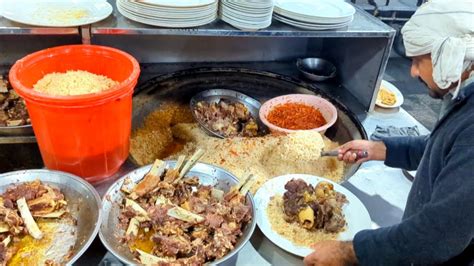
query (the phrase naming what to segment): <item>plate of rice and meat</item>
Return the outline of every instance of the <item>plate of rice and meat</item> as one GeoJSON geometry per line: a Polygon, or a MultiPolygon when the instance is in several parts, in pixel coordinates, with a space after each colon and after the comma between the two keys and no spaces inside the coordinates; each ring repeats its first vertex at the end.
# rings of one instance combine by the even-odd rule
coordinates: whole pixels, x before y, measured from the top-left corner
{"type": "Polygon", "coordinates": [[[200,265],[208,263],[217,264],[234,259],[236,254],[250,238],[256,225],[254,205],[249,190],[255,180],[252,175],[240,182],[228,172],[220,168],[197,162],[203,154],[203,150],[198,150],[187,162],[184,155],[176,161],[166,161],[156,160],[152,166],[146,166],[134,171],[118,181],[107,192],[103,202],[103,220],[100,233],[100,237],[107,249],[124,262],[128,264],[161,265],[200,265]]]}
{"type": "Polygon", "coordinates": [[[352,240],[355,234],[359,231],[372,228],[372,222],[367,210],[358,198],[345,188],[327,179],[315,176],[300,174],[291,174],[273,178],[260,187],[254,197],[257,208],[257,224],[264,234],[276,245],[290,253],[303,257],[313,252],[310,246],[314,243],[326,240],[352,240]]]}

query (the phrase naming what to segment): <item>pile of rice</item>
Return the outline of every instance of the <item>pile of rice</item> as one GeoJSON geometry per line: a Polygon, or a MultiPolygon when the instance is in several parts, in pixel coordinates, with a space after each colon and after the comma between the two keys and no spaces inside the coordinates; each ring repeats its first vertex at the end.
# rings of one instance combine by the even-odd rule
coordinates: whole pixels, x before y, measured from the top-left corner
{"type": "Polygon", "coordinates": [[[221,139],[209,136],[194,123],[186,122],[193,119],[189,109],[175,104],[167,104],[154,112],[145,119],[144,126],[132,133],[131,146],[130,152],[133,159],[141,165],[152,163],[156,158],[165,159],[175,159],[180,155],[191,156],[199,147],[207,152],[199,161],[219,166],[231,172],[239,178],[243,178],[252,173],[257,177],[257,181],[251,191],[255,192],[260,186],[270,178],[286,174],[310,174],[325,177],[336,182],[341,182],[344,174],[344,164],[335,158],[327,157],[320,157],[321,149],[328,150],[336,148],[338,144],[313,131],[301,131],[286,135],[269,135],[261,137],[251,138],[238,137],[234,138],[221,139]],[[170,153],[169,146],[176,146],[176,143],[181,144],[182,149],[177,149],[170,153]]]}
{"type": "Polygon", "coordinates": [[[81,95],[85,94],[96,93],[110,89],[118,85],[120,83],[105,76],[94,74],[86,71],[79,70],[75,71],[68,71],[65,73],[51,73],[46,75],[36,83],[33,87],[34,90],[45,93],[50,95],[63,96],[81,95]]]}
{"type": "Polygon", "coordinates": [[[188,107],[174,103],[165,103],[146,117],[141,127],[131,133],[130,151],[131,157],[137,164],[142,165],[150,164],[157,158],[162,159],[168,156],[170,146],[176,143],[171,128],[178,123],[192,123],[194,119],[188,107]]]}
{"type": "Polygon", "coordinates": [[[321,230],[313,231],[309,231],[307,230],[297,223],[289,223],[285,221],[284,216],[283,203],[283,199],[281,195],[277,195],[272,198],[269,203],[267,209],[267,215],[270,222],[273,230],[285,238],[289,240],[294,244],[298,246],[310,247],[310,245],[320,241],[329,240],[335,240],[339,233],[331,233],[325,232],[321,230]]]}

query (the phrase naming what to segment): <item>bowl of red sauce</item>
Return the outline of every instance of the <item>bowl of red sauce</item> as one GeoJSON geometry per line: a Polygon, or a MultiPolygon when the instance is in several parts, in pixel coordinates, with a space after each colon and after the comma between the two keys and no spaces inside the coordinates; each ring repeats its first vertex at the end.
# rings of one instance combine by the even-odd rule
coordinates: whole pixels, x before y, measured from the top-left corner
{"type": "Polygon", "coordinates": [[[318,96],[306,94],[290,94],[273,98],[265,102],[260,108],[259,115],[262,122],[269,128],[272,133],[289,133],[302,130],[311,130],[323,133],[337,121],[337,108],[327,100],[318,96]]]}

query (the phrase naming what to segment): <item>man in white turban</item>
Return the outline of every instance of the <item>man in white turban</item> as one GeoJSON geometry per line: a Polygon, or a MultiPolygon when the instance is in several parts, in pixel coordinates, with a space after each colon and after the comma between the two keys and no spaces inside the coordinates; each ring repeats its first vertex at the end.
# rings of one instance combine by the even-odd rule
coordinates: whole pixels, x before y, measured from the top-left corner
{"type": "Polygon", "coordinates": [[[422,5],[402,29],[407,56],[412,58],[411,76],[420,78],[428,87],[430,96],[444,100],[445,108],[443,115],[429,136],[385,138],[381,141],[370,141],[360,140],[348,142],[340,147],[339,159],[350,163],[371,160],[383,160],[388,166],[417,171],[407,202],[402,221],[398,224],[388,227],[358,232],[352,242],[336,241],[325,241],[314,244],[315,251],[304,259],[305,265],[431,265],[435,264],[456,265],[474,265],[474,66],[474,0],[432,0],[422,5]],[[357,159],[356,150],[368,150],[368,158],[357,159]]]}

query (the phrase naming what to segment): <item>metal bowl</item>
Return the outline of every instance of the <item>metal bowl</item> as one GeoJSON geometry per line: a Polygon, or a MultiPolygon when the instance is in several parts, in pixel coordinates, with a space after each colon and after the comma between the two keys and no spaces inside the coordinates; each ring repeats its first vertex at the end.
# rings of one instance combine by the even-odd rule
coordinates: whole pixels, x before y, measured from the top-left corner
{"type": "Polygon", "coordinates": [[[296,64],[299,71],[307,78],[314,81],[324,81],[336,77],[336,67],[330,62],[326,60],[319,58],[306,58],[304,59],[298,59],[296,64]]]}
{"type": "Polygon", "coordinates": [[[33,128],[32,128],[31,124],[26,124],[28,125],[16,126],[0,126],[0,136],[34,136],[33,128]]]}
{"type": "Polygon", "coordinates": [[[71,214],[77,219],[77,237],[75,245],[72,251],[73,256],[67,264],[72,265],[87,249],[95,238],[99,230],[101,215],[101,204],[100,197],[96,191],[91,185],[81,178],[67,173],[57,171],[45,170],[24,170],[6,173],[0,175],[0,193],[2,193],[10,186],[23,182],[33,181],[38,179],[43,182],[58,187],[65,196],[69,206],[71,214]]]}
{"type": "MultiPolygon", "coordinates": [[[[102,242],[107,249],[109,251],[123,262],[127,264],[137,264],[132,254],[127,246],[120,242],[120,236],[124,235],[124,230],[120,229],[118,218],[120,209],[117,203],[122,201],[123,195],[120,189],[124,180],[128,177],[135,182],[139,181],[150,169],[152,165],[148,165],[133,171],[116,181],[109,189],[104,196],[102,207],[102,213],[103,213],[99,236],[102,242]]],[[[227,171],[219,167],[203,163],[197,163],[189,172],[186,176],[195,176],[199,177],[200,183],[206,185],[211,185],[226,192],[234,185],[238,184],[238,179],[233,175],[227,171]]],[[[256,220],[255,205],[252,197],[249,192],[246,197],[247,201],[251,208],[252,212],[252,221],[246,225],[243,230],[243,234],[236,244],[234,249],[222,258],[211,263],[213,265],[235,265],[239,250],[248,242],[254,231],[256,224],[256,220]]],[[[176,161],[166,161],[168,167],[174,167],[176,161]]]]}
{"type": "Polygon", "coordinates": [[[200,92],[191,98],[190,105],[194,119],[196,120],[202,129],[210,135],[221,138],[225,138],[224,136],[214,131],[207,126],[204,122],[197,118],[195,114],[194,110],[197,104],[202,101],[209,102],[219,102],[222,98],[231,102],[237,102],[245,105],[257,123],[259,128],[259,134],[264,136],[267,132],[267,128],[262,122],[259,117],[259,110],[261,106],[260,102],[244,94],[237,91],[224,89],[213,89],[200,92]]]}

